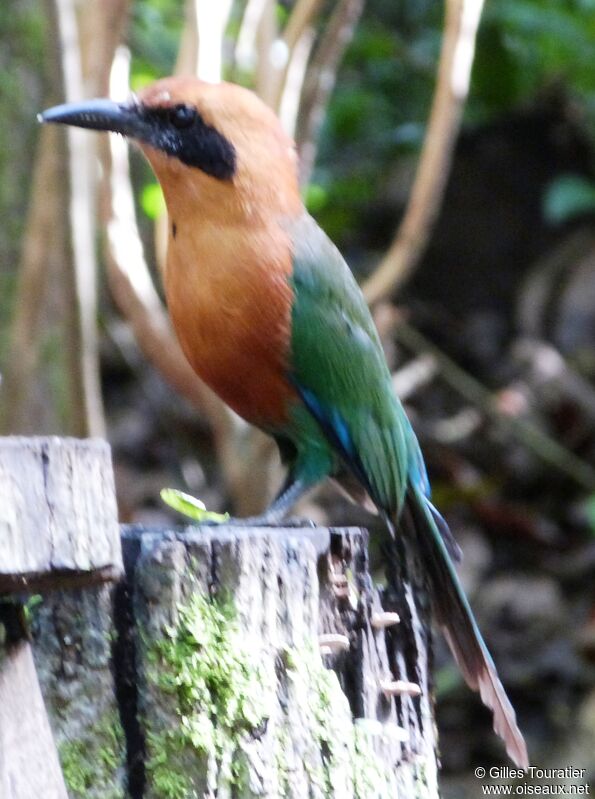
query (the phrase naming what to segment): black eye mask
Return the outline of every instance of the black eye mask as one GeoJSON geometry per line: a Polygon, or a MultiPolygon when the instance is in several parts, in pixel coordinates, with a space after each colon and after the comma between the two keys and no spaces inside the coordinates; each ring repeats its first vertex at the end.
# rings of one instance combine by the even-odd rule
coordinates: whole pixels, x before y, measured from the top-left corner
{"type": "Polygon", "coordinates": [[[195,167],[219,180],[231,180],[236,172],[236,154],[233,145],[213,127],[206,123],[194,107],[180,104],[169,108],[150,108],[138,105],[138,112],[143,124],[144,134],[138,137],[150,145],[181,161],[188,166],[195,167]]]}
{"type": "Polygon", "coordinates": [[[225,181],[232,180],[236,172],[236,151],[230,141],[213,127],[205,122],[194,106],[182,104],[168,107],[151,107],[137,103],[116,103],[102,98],[78,103],[61,105],[47,110],[39,116],[40,121],[72,125],[88,129],[113,131],[145,143],[179,160],[187,166],[196,168],[217,179],[225,181]]]}

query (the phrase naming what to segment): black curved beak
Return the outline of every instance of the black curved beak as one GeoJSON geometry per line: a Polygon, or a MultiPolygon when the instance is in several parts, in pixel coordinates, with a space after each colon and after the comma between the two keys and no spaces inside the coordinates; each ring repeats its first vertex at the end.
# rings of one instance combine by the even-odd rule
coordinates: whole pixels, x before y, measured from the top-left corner
{"type": "Polygon", "coordinates": [[[133,103],[118,103],[105,99],[96,99],[77,103],[62,104],[46,110],[37,116],[40,123],[55,123],[102,131],[111,131],[135,138],[144,138],[147,133],[147,123],[141,112],[141,107],[133,103]]]}

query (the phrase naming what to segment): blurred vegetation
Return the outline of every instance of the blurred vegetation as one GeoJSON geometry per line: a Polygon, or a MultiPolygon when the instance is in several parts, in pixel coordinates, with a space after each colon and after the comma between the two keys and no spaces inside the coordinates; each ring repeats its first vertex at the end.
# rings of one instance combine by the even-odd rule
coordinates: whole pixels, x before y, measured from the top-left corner
{"type": "Polygon", "coordinates": [[[37,0],[11,0],[0,5],[0,239],[0,360],[5,352],[7,323],[9,318],[22,237],[25,227],[27,206],[30,186],[28,180],[38,132],[33,121],[44,99],[44,42],[45,28],[44,11],[37,0]]]}
{"type": "MultiPolygon", "coordinates": [[[[440,48],[443,17],[442,5],[428,0],[368,0],[366,10],[341,68],[322,134],[317,168],[305,195],[310,210],[339,246],[357,245],[361,211],[377,198],[390,192],[394,164],[404,163],[403,203],[423,136],[435,80],[435,68],[440,48]]],[[[553,89],[561,90],[575,103],[580,122],[595,136],[595,72],[591,66],[595,35],[595,0],[568,0],[562,4],[554,0],[505,0],[487,4],[478,38],[471,90],[465,113],[467,126],[486,124],[512,110],[532,103],[553,89]]],[[[140,0],[134,4],[129,41],[133,56],[130,85],[135,89],[172,72],[183,22],[182,0],[140,0]]],[[[564,182],[546,202],[553,221],[567,218],[570,213],[593,209],[594,185],[578,179],[564,182]]],[[[143,191],[142,210],[152,219],[160,212],[157,185],[147,169],[144,180],[153,187],[143,191]]],[[[228,67],[226,79],[242,78],[228,67]]],[[[229,31],[236,33],[238,19],[232,18],[229,31]]]]}
{"type": "MultiPolygon", "coordinates": [[[[340,73],[340,78],[329,109],[315,178],[318,188],[312,208],[329,235],[341,244],[357,241],[358,222],[367,203],[388,192],[387,184],[392,178],[392,165],[416,156],[422,142],[435,79],[435,66],[439,52],[442,20],[442,5],[428,0],[417,2],[391,2],[387,0],[370,0],[340,73]]],[[[592,55],[595,38],[595,2],[591,0],[572,0],[562,3],[552,0],[487,2],[478,37],[471,89],[465,112],[467,126],[485,124],[531,102],[557,87],[576,103],[577,113],[582,123],[595,135],[595,72],[592,68],[592,55]]]]}
{"type": "MultiPolygon", "coordinates": [[[[445,204],[429,249],[409,290],[398,297],[410,318],[495,393],[491,397],[502,413],[531,419],[587,463],[595,456],[595,347],[595,235],[595,0],[493,0],[487,2],[479,32],[470,94],[445,204]],[[544,340],[534,363],[515,350],[517,330],[544,340]]],[[[567,766],[580,726],[579,699],[592,689],[595,646],[592,533],[595,528],[593,498],[586,507],[584,493],[485,419],[472,402],[441,378],[423,386],[408,404],[426,452],[438,499],[464,537],[471,590],[492,574],[480,619],[512,691],[544,752],[554,740],[566,742],[568,750],[559,749],[552,765],[567,766]],[[530,574],[527,602],[516,604],[502,574],[517,570],[518,585],[530,574]],[[534,647],[519,661],[519,637],[534,647]],[[531,596],[552,601],[546,613],[531,596]]],[[[342,64],[323,126],[315,171],[304,193],[309,208],[361,276],[369,272],[391,239],[408,199],[433,94],[443,21],[443,4],[428,0],[369,0],[342,64]]],[[[144,362],[104,290],[102,368],[110,437],[114,450],[124,518],[146,520],[157,514],[158,489],[174,482],[201,496],[212,508],[229,507],[214,460],[212,434],[144,362]]],[[[57,99],[48,96],[46,41],[48,5],[38,0],[6,0],[0,7],[0,365],[4,355],[38,132],[35,113],[57,99]]],[[[135,0],[126,41],[132,53],[131,82],[133,90],[173,71],[184,21],[183,0],[135,0]]],[[[469,694],[457,690],[458,678],[442,669],[438,683],[446,686],[442,724],[454,745],[444,747],[444,762],[454,770],[469,763],[456,760],[457,752],[490,753],[491,732],[469,694]],[[470,743],[458,739],[470,718],[487,732],[470,743]]],[[[162,212],[162,195],[148,166],[137,157],[132,165],[142,232],[151,258],[155,222],[162,212]]],[[[403,354],[416,356],[388,333],[385,338],[392,368],[403,354]]],[[[226,65],[226,78],[246,83],[251,79],[226,65]]],[[[229,22],[230,39],[238,32],[238,9],[229,22]]],[[[354,523],[354,509],[333,521],[354,523]]],[[[277,3],[282,18],[291,2],[277,3]]]]}
{"type": "MultiPolygon", "coordinates": [[[[357,244],[362,209],[389,190],[394,164],[410,165],[401,190],[405,198],[413,159],[422,143],[433,87],[442,26],[442,6],[430,0],[368,0],[364,15],[344,61],[324,126],[316,172],[306,194],[310,209],[338,245],[357,244]]],[[[503,0],[487,3],[478,39],[471,91],[465,114],[468,125],[481,125],[531,102],[554,87],[562,89],[575,104],[578,117],[592,135],[595,128],[595,71],[591,65],[595,36],[595,0],[503,0]]],[[[47,6],[37,0],[9,0],[0,7],[0,112],[3,123],[0,127],[0,329],[4,331],[27,205],[27,167],[33,155],[37,131],[32,119],[44,102],[44,37],[47,6]]],[[[131,83],[133,90],[173,71],[184,18],[182,0],[137,0],[133,5],[128,41],[133,56],[131,83]]],[[[587,181],[565,181],[546,201],[552,221],[593,207],[594,186],[587,181]]],[[[160,207],[156,189],[141,189],[143,212],[154,219],[160,207]]],[[[143,182],[155,184],[149,170],[143,170],[143,182]]],[[[232,18],[229,28],[234,32],[239,20],[232,18]]],[[[229,68],[227,78],[238,78],[229,68]]]]}

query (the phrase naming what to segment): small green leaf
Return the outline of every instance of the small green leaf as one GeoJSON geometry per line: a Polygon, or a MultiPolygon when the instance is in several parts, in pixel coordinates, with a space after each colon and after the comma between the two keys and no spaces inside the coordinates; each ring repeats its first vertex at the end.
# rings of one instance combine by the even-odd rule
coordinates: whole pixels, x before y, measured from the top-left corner
{"type": "Polygon", "coordinates": [[[156,73],[148,70],[136,70],[131,74],[130,82],[132,90],[136,92],[147,86],[156,80],[158,76],[156,73]]]}
{"type": "Polygon", "coordinates": [[[140,202],[144,212],[150,219],[155,220],[164,213],[166,206],[162,190],[160,186],[157,182],[152,182],[144,186],[141,192],[140,202]]]}
{"type": "Polygon", "coordinates": [[[24,614],[27,624],[31,623],[36,610],[43,602],[43,597],[37,593],[33,595],[29,596],[26,602],[23,607],[24,614]]]}
{"type": "Polygon", "coordinates": [[[328,192],[321,184],[310,183],[306,188],[304,201],[309,212],[315,214],[327,205],[328,199],[328,192]]]}
{"type": "Polygon", "coordinates": [[[184,492],[175,489],[167,488],[161,490],[160,495],[164,503],[180,513],[198,522],[209,522],[223,523],[227,521],[230,517],[228,513],[221,514],[213,512],[207,511],[206,507],[202,501],[184,492]]]}

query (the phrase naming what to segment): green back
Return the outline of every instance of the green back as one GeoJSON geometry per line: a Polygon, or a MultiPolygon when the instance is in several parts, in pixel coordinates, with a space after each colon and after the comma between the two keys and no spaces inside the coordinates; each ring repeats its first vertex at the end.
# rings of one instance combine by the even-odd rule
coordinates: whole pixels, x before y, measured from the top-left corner
{"type": "Polygon", "coordinates": [[[403,409],[393,390],[391,377],[373,321],[360,289],[340,253],[311,217],[305,215],[291,227],[294,249],[293,273],[294,301],[292,316],[291,360],[292,376],[311,414],[316,417],[333,447],[341,452],[342,459],[363,483],[374,500],[386,511],[398,512],[402,506],[408,479],[413,479],[425,491],[425,471],[415,436],[403,409]]]}

